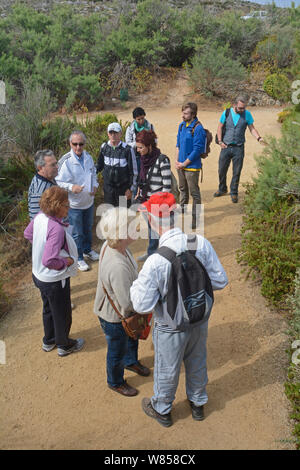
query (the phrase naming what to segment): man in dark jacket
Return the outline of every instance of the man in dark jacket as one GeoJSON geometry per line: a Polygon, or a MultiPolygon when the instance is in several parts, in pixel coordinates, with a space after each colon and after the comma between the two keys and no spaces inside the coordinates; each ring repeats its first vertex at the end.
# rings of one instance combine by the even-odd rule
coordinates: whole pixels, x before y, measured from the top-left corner
{"type": "Polygon", "coordinates": [[[103,171],[104,202],[115,206],[119,206],[119,196],[125,196],[127,200],[127,206],[130,206],[132,194],[135,190],[137,177],[137,167],[135,154],[132,148],[121,140],[122,136],[122,129],[119,123],[110,123],[107,130],[109,139],[107,143],[102,144],[99,155],[97,165],[97,172],[103,171]]]}

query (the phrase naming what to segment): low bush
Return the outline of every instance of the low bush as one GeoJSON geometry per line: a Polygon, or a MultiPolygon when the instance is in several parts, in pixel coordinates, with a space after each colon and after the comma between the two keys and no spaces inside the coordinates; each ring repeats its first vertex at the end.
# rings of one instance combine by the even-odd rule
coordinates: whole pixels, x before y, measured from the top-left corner
{"type": "Polygon", "coordinates": [[[261,292],[273,305],[286,308],[285,300],[287,295],[292,293],[293,286],[293,282],[300,257],[300,241],[297,226],[297,217],[291,218],[291,208],[292,204],[286,201],[273,204],[268,212],[264,212],[259,215],[254,213],[249,207],[253,201],[253,193],[255,193],[257,186],[253,186],[247,193],[247,198],[246,213],[242,230],[242,244],[237,254],[237,258],[238,262],[246,265],[247,277],[251,276],[254,279],[259,279],[261,283],[261,292]]]}
{"type": "Polygon", "coordinates": [[[265,92],[274,99],[282,101],[287,102],[291,100],[291,86],[287,76],[282,73],[275,73],[268,75],[264,81],[263,86],[265,92]]]}
{"type": "Polygon", "coordinates": [[[252,184],[248,184],[245,199],[245,213],[242,230],[242,245],[237,254],[239,262],[248,265],[247,273],[260,278],[262,294],[276,306],[285,307],[284,302],[293,289],[293,282],[300,258],[300,239],[299,235],[300,209],[300,126],[295,125],[293,121],[287,119],[280,139],[270,139],[261,156],[257,158],[258,173],[252,184]]]}
{"type": "MultiPolygon", "coordinates": [[[[285,391],[292,404],[293,412],[292,410],[291,417],[295,423],[294,435],[296,436],[296,445],[299,450],[300,448],[300,364],[296,362],[300,359],[300,353],[297,357],[297,351],[300,352],[300,347],[296,344],[296,348],[290,348],[291,363],[288,372],[287,381],[285,385],[285,391]]],[[[291,344],[300,339],[300,269],[299,267],[294,282],[294,292],[288,299],[291,312],[290,329],[289,333],[291,344]]]]}
{"type": "Polygon", "coordinates": [[[246,78],[246,71],[239,61],[230,58],[229,45],[221,46],[214,42],[208,42],[199,46],[195,54],[191,60],[191,65],[186,67],[188,75],[195,91],[202,93],[208,96],[221,96],[232,97],[240,83],[246,78]]]}

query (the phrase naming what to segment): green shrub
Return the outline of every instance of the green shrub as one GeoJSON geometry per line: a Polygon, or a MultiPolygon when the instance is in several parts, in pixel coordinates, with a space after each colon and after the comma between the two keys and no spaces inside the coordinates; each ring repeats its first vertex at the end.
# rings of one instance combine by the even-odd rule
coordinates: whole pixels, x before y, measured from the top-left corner
{"type": "Polygon", "coordinates": [[[248,265],[248,273],[261,279],[261,293],[276,306],[286,307],[284,303],[286,296],[292,292],[296,270],[299,266],[300,254],[299,222],[300,216],[300,126],[294,125],[292,121],[287,119],[280,139],[270,139],[261,156],[257,158],[258,173],[252,184],[248,184],[244,203],[245,213],[242,230],[242,245],[236,256],[239,262],[248,265]]]}
{"type": "MultiPolygon", "coordinates": [[[[297,224],[295,220],[289,220],[291,205],[289,202],[277,202],[270,209],[270,211],[257,215],[247,211],[247,207],[242,230],[242,243],[241,248],[237,253],[237,259],[239,263],[247,264],[247,276],[252,275],[253,278],[259,278],[261,282],[261,292],[272,304],[283,307],[286,296],[292,292],[293,286],[293,282],[300,257],[300,241],[297,229],[297,224]]],[[[255,185],[247,194],[248,203],[256,189],[255,185]]]]}
{"type": "Polygon", "coordinates": [[[291,27],[277,29],[273,30],[271,34],[257,44],[252,58],[261,62],[267,63],[271,66],[273,70],[285,68],[292,64],[295,58],[296,51],[295,50],[294,41],[295,29],[291,27]]]}
{"type": "Polygon", "coordinates": [[[270,96],[274,99],[286,102],[291,100],[291,87],[288,79],[285,74],[279,73],[275,73],[267,76],[263,84],[264,91],[270,96]]]}
{"type": "Polygon", "coordinates": [[[235,60],[230,57],[228,45],[220,46],[215,42],[203,43],[198,49],[191,61],[191,66],[186,68],[191,82],[195,90],[208,96],[221,96],[232,97],[239,84],[245,79],[246,73],[244,68],[239,61],[235,60]]]}
{"type": "MultiPolygon", "coordinates": [[[[296,444],[298,449],[300,449],[300,366],[291,361],[291,363],[288,371],[287,380],[285,387],[286,395],[291,401],[293,410],[291,416],[295,424],[295,428],[293,433],[296,437],[296,444]]],[[[291,344],[296,340],[299,340],[300,336],[300,267],[297,271],[293,284],[294,290],[292,294],[288,299],[288,303],[291,310],[290,330],[289,332],[291,344]]],[[[294,350],[290,350],[290,356],[293,356],[294,350]]]]}

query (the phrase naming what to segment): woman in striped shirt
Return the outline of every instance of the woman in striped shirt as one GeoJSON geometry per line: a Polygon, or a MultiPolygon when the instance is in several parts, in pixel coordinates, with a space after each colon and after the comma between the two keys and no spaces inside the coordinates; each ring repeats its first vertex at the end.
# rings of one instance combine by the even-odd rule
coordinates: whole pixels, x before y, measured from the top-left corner
{"type": "MultiPolygon", "coordinates": [[[[153,130],[143,130],[136,135],[136,149],[140,156],[141,165],[138,180],[138,190],[137,197],[140,202],[147,200],[153,194],[157,192],[170,192],[172,180],[171,179],[171,167],[169,158],[161,153],[160,149],[157,148],[157,136],[153,130]]],[[[149,231],[149,243],[147,253],[138,258],[139,261],[145,261],[145,259],[156,251],[159,241],[158,235],[152,231],[148,223],[149,231]]]]}

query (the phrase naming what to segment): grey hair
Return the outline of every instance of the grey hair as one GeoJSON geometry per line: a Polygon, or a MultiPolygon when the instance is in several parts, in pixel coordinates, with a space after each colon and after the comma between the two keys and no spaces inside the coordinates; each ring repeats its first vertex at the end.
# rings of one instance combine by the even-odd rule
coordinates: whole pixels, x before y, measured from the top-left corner
{"type": "Polygon", "coordinates": [[[71,143],[72,137],[75,135],[80,135],[83,139],[85,144],[86,140],[86,136],[85,135],[82,131],[78,130],[76,130],[72,132],[69,138],[69,142],[71,143]]]}
{"type": "Polygon", "coordinates": [[[247,95],[245,94],[242,94],[238,95],[235,99],[234,104],[237,104],[239,101],[245,104],[247,104],[249,99],[247,95]]]}
{"type": "Polygon", "coordinates": [[[100,221],[99,226],[101,233],[101,237],[107,240],[108,245],[112,248],[116,248],[118,245],[120,240],[128,238],[128,229],[129,225],[136,217],[136,213],[133,211],[124,207],[120,206],[111,208],[104,212],[102,216],[100,221]]]}
{"type": "Polygon", "coordinates": [[[48,149],[44,150],[41,150],[37,151],[34,157],[34,164],[36,169],[38,169],[38,167],[42,167],[45,166],[45,157],[48,157],[55,156],[52,150],[48,149]]]}

